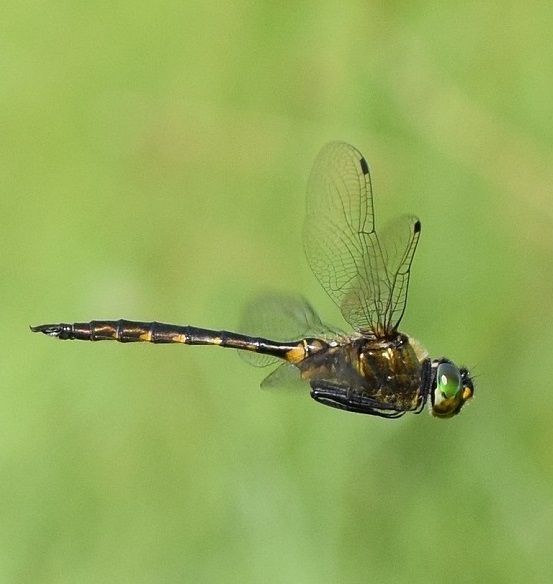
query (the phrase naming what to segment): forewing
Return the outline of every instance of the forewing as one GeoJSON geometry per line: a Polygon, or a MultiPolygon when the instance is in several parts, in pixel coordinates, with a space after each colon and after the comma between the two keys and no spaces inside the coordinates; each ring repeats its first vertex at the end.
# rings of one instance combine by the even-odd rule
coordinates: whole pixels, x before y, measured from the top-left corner
{"type": "Polygon", "coordinates": [[[386,278],[386,287],[388,295],[384,312],[385,318],[383,325],[387,331],[396,330],[403,316],[406,306],[411,266],[421,232],[421,224],[417,217],[408,215],[400,216],[388,223],[381,235],[380,239],[384,262],[386,278]]]}

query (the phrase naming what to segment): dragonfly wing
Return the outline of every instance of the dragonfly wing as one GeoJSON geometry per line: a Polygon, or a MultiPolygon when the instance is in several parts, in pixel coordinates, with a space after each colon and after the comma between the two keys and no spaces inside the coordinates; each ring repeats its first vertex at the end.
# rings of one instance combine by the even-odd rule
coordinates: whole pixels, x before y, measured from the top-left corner
{"type": "Polygon", "coordinates": [[[340,308],[352,282],[360,273],[364,245],[359,233],[373,232],[372,192],[369,174],[362,171],[362,155],[353,147],[341,142],[331,142],[322,149],[315,161],[309,178],[306,202],[306,217],[304,227],[304,245],[308,261],[313,272],[325,290],[340,308]]]}
{"type": "Polygon", "coordinates": [[[411,266],[420,236],[421,226],[420,221],[414,216],[404,215],[396,218],[388,223],[377,240],[375,232],[366,238],[367,245],[361,272],[342,301],[342,311],[346,310],[352,322],[363,332],[371,332],[379,336],[388,336],[396,331],[405,311],[411,266]],[[378,262],[373,261],[377,251],[380,257],[378,262]],[[370,326],[365,325],[368,316],[370,326]]]}
{"type": "Polygon", "coordinates": [[[260,388],[269,390],[292,389],[304,389],[309,386],[309,382],[302,378],[300,374],[300,370],[294,365],[287,363],[283,363],[262,380],[260,388]]]}
{"type": "MultiPolygon", "coordinates": [[[[286,295],[274,293],[266,293],[256,298],[247,305],[242,316],[239,330],[245,334],[281,341],[291,341],[298,340],[306,336],[329,336],[330,329],[323,324],[310,304],[302,297],[298,295],[286,295]]],[[[265,366],[281,361],[277,358],[250,352],[241,351],[240,355],[248,362],[257,366],[265,366]]]]}
{"type": "Polygon", "coordinates": [[[381,235],[382,251],[384,255],[384,264],[386,272],[386,285],[388,296],[384,312],[385,320],[384,325],[387,330],[396,330],[403,316],[406,306],[410,271],[413,259],[420,236],[421,230],[421,224],[417,217],[409,215],[404,215],[396,218],[387,224],[381,235]]]}
{"type": "Polygon", "coordinates": [[[368,164],[360,152],[352,146],[343,142],[331,142],[322,149],[315,162],[308,183],[306,220],[304,227],[304,244],[308,261],[315,275],[328,294],[340,308],[344,317],[356,330],[382,336],[393,333],[402,316],[405,305],[410,266],[418,239],[421,224],[414,218],[393,222],[381,241],[375,230],[372,186],[368,164]]]}

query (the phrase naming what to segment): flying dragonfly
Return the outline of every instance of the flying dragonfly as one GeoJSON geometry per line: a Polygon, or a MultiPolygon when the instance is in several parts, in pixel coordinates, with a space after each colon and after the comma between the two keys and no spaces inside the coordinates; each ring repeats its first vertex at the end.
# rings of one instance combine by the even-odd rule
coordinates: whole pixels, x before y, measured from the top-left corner
{"type": "Polygon", "coordinates": [[[242,350],[258,365],[282,362],[262,383],[263,387],[298,381],[310,387],[310,397],[322,404],[347,411],[390,418],[400,417],[406,412],[419,413],[429,400],[430,413],[442,419],[457,415],[474,393],[474,383],[467,368],[459,367],[447,358],[432,359],[416,340],[398,330],[405,311],[411,267],[421,232],[421,223],[418,218],[408,215],[398,217],[377,234],[375,226],[371,178],[367,161],[355,147],[343,142],[331,142],[322,148],[313,166],[308,183],[304,229],[304,248],[310,267],[328,295],[337,305],[354,333],[337,333],[323,324],[308,302],[298,297],[266,296],[254,301],[246,311],[244,326],[250,328],[250,335],[156,322],[99,320],[80,323],[45,324],[31,327],[32,331],[59,338],[94,341],[111,340],[122,342],[177,343],[189,345],[214,345],[242,350]],[[291,340],[271,340],[266,333],[254,337],[253,330],[273,331],[273,336],[291,340]]]}

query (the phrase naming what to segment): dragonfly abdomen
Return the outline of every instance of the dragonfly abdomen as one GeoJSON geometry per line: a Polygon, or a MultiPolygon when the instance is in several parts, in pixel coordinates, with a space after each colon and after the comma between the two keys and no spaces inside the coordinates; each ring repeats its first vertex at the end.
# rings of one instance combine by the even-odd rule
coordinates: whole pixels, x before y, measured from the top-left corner
{"type": "Polygon", "coordinates": [[[309,350],[318,350],[320,345],[312,346],[306,340],[287,342],[278,342],[258,337],[248,336],[223,330],[218,331],[186,325],[180,325],[168,324],[154,321],[150,322],[131,321],[121,319],[116,321],[101,320],[78,323],[47,324],[31,327],[32,332],[38,332],[64,340],[74,340],[97,341],[109,340],[123,343],[134,342],[145,342],[159,344],[213,345],[270,355],[294,363],[300,361],[306,355],[309,350]]]}
{"type": "MultiPolygon", "coordinates": [[[[62,340],[80,340],[93,341],[112,340],[120,342],[185,343],[193,337],[190,330],[193,327],[172,325],[155,322],[139,322],[120,319],[116,321],[94,321],[79,323],[65,323],[40,325],[32,328],[33,332],[41,332],[47,335],[56,337],[62,340]]],[[[217,334],[213,331],[202,331],[206,333],[217,334]]]]}

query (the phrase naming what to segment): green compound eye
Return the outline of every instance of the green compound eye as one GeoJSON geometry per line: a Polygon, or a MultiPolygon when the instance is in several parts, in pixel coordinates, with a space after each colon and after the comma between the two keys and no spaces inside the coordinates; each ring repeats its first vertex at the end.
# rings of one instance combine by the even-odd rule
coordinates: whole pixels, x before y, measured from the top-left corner
{"type": "Polygon", "coordinates": [[[447,398],[454,398],[461,388],[461,375],[459,369],[451,363],[442,363],[438,365],[437,374],[437,386],[441,393],[447,398]]]}

